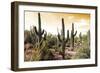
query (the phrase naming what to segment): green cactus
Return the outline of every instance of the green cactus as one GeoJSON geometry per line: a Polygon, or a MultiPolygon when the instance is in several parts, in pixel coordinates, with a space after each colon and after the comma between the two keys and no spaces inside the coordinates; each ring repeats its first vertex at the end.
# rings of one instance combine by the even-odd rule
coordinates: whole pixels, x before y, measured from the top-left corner
{"type": "Polygon", "coordinates": [[[38,25],[39,23],[38,27],[38,31],[36,27],[34,27],[35,32],[38,37],[38,39],[39,43],[40,43],[42,39],[42,35],[44,34],[44,30],[41,29],[41,20],[40,13],[38,13],[38,25]]]}
{"type": "Polygon", "coordinates": [[[59,31],[58,34],[58,39],[61,43],[62,48],[63,52],[63,59],[65,59],[65,46],[69,39],[69,30],[67,30],[67,39],[65,39],[65,30],[64,19],[62,17],[62,31],[60,36],[59,31]]]}
{"type": "Polygon", "coordinates": [[[71,34],[71,44],[73,51],[74,49],[74,39],[77,33],[77,31],[74,32],[74,23],[72,23],[72,27],[71,34]]]}

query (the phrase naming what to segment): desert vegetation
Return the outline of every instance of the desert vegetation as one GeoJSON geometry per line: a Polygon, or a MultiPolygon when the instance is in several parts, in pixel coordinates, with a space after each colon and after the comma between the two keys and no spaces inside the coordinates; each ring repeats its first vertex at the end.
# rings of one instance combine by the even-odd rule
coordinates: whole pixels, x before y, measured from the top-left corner
{"type": "MultiPolygon", "coordinates": [[[[85,59],[90,58],[90,31],[89,29],[86,33],[88,34],[82,34],[82,33],[81,31],[79,35],[76,33],[80,31],[75,30],[74,26],[75,26],[73,22],[71,26],[73,28],[70,30],[65,31],[66,27],[65,29],[64,19],[63,17],[61,21],[62,23],[62,29],[60,30],[61,32],[58,31],[57,34],[58,35],[53,35],[52,33],[48,33],[45,29],[42,29],[41,22],[41,17],[39,12],[38,15],[38,27],[34,26],[32,26],[30,30],[24,30],[24,61],[37,61],[52,60],[63,60],[78,59],[85,59]],[[67,33],[67,37],[65,37],[65,33],[67,33]]],[[[59,30],[60,29],[56,29],[54,30],[59,30]]]]}

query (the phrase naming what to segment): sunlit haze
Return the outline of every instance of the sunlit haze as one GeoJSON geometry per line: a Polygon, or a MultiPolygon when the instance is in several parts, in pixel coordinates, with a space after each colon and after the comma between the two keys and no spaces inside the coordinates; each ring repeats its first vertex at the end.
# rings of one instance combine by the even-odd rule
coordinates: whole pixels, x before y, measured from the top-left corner
{"type": "MultiPolygon", "coordinates": [[[[82,32],[82,34],[86,34],[86,33],[90,28],[90,14],[81,14],[77,13],[79,14],[74,13],[76,14],[72,13],[60,13],[46,12],[40,12],[41,18],[41,28],[46,30],[48,33],[53,33],[51,34],[57,35],[57,28],[60,33],[62,26],[61,28],[62,24],[62,20],[61,22],[62,18],[64,18],[65,28],[65,36],[67,34],[67,30],[71,30],[72,28],[71,27],[72,23],[74,23],[74,27],[75,29],[73,30],[77,30],[78,34],[77,32],[77,37],[79,33],[82,32]]],[[[34,26],[38,27],[38,12],[35,12],[25,11],[25,30],[30,30],[32,26],[34,26]]]]}

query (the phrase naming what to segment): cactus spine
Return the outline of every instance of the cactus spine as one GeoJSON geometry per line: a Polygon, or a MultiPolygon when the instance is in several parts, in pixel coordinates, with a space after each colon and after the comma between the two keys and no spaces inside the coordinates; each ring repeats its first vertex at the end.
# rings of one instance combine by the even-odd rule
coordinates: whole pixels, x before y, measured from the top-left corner
{"type": "Polygon", "coordinates": [[[74,39],[77,33],[77,32],[76,30],[74,34],[74,23],[72,23],[72,27],[71,34],[71,45],[73,50],[74,48],[74,39]]]}
{"type": "Polygon", "coordinates": [[[38,39],[39,45],[42,39],[42,35],[44,34],[44,30],[41,29],[41,20],[40,13],[38,13],[38,25],[39,23],[38,27],[38,31],[36,27],[34,27],[35,32],[38,37],[38,39]]]}
{"type": "Polygon", "coordinates": [[[62,17],[62,29],[61,36],[58,32],[58,39],[61,43],[63,52],[63,59],[65,59],[65,46],[69,39],[69,30],[67,30],[67,39],[65,39],[65,30],[64,19],[62,17]]]}

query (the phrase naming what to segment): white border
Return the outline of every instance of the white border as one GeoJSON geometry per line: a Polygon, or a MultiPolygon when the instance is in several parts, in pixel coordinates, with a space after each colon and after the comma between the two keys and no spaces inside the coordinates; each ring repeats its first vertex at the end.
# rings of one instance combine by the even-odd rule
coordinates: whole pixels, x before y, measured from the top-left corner
{"type": "Polygon", "coordinates": [[[18,14],[19,18],[19,50],[18,48],[19,52],[18,50],[19,54],[18,53],[19,57],[19,62],[18,60],[19,64],[19,68],[29,68],[27,67],[31,68],[32,66],[32,68],[37,67],[44,67],[53,66],[57,66],[72,65],[76,65],[91,64],[95,64],[95,44],[94,46],[95,42],[95,10],[91,9],[86,9],[72,8],[68,8],[54,7],[37,6],[29,6],[19,5],[19,13],[18,11],[19,15],[18,14]],[[69,12],[74,13],[87,13],[91,14],[90,26],[91,32],[90,31],[91,35],[91,41],[90,45],[92,46],[90,46],[91,50],[91,57],[90,59],[86,59],[72,60],[64,60],[50,61],[42,61],[28,62],[24,62],[24,49],[23,51],[24,47],[24,41],[23,43],[24,39],[24,10],[43,11],[58,12],[67,12],[71,13],[69,12]]]}

